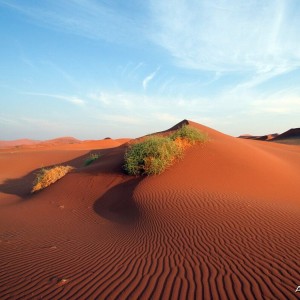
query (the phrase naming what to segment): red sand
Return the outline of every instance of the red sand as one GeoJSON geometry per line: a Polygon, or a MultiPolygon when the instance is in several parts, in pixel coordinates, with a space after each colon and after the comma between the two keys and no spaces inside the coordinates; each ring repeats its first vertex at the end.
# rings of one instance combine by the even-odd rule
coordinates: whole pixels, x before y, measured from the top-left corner
{"type": "Polygon", "coordinates": [[[102,153],[102,157],[87,168],[82,165],[89,152],[87,147],[79,150],[77,143],[64,148],[24,149],[14,153],[0,151],[0,299],[298,299],[300,294],[294,291],[300,284],[299,261],[300,211],[300,147],[234,138],[195,123],[188,123],[209,134],[209,142],[188,149],[184,158],[160,176],[137,178],[122,174],[122,168],[125,145],[117,146],[113,140],[105,140],[102,146],[89,145],[94,151],[102,153]],[[78,169],[46,189],[34,195],[29,195],[34,170],[40,167],[64,162],[78,169]]]}

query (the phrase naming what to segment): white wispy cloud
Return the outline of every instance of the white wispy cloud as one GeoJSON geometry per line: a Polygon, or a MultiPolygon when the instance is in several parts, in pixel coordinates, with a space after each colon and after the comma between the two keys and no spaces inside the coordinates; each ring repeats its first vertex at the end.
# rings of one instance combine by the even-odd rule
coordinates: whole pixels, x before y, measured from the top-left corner
{"type": "Polygon", "coordinates": [[[101,92],[92,92],[88,94],[87,97],[93,100],[95,100],[106,106],[110,105],[112,104],[114,99],[111,96],[111,95],[101,92]]]}
{"type": "Polygon", "coordinates": [[[63,68],[57,64],[52,61],[48,60],[45,60],[41,63],[48,66],[56,72],[65,80],[73,86],[78,86],[78,84],[77,82],[72,75],[63,68]]]}
{"type": "Polygon", "coordinates": [[[140,69],[146,64],[144,62],[140,62],[136,63],[132,62],[128,62],[124,65],[120,65],[118,68],[120,74],[122,78],[125,78],[125,80],[139,78],[139,73],[140,69]]]}
{"type": "MultiPolygon", "coordinates": [[[[122,123],[137,123],[138,119],[140,124],[146,124],[161,123],[170,125],[171,126],[180,121],[186,118],[194,118],[194,116],[199,116],[196,118],[207,116],[208,111],[214,108],[208,99],[202,98],[201,97],[189,99],[185,99],[173,96],[169,97],[163,96],[164,97],[145,95],[142,96],[137,93],[121,93],[110,91],[101,91],[103,92],[89,94],[86,98],[93,100],[96,104],[89,102],[89,105],[94,107],[91,112],[95,117],[99,117],[104,119],[122,123]],[[95,105],[99,102],[99,106],[95,105]],[[105,116],[103,113],[104,110],[105,116]]],[[[160,130],[158,126],[156,130],[160,130]]]]}
{"type": "Polygon", "coordinates": [[[17,121],[13,119],[5,117],[0,116],[0,123],[4,125],[13,125],[17,123],[17,121]]]}
{"type": "Polygon", "coordinates": [[[253,1],[245,2],[228,0],[222,1],[209,1],[175,0],[171,2],[153,0],[151,5],[153,21],[153,27],[152,39],[159,45],[166,49],[174,58],[178,65],[188,68],[221,72],[236,71],[252,71],[258,73],[270,74],[270,78],[279,74],[293,69],[300,66],[300,41],[297,30],[300,26],[299,14],[294,12],[300,8],[296,4],[297,0],[285,1],[279,0],[253,1]]]}
{"type": "Polygon", "coordinates": [[[98,92],[92,92],[87,94],[87,98],[98,102],[105,107],[111,107],[120,108],[125,109],[123,108],[129,109],[133,107],[133,105],[135,105],[140,102],[143,97],[138,95],[139,94],[132,94],[124,92],[114,92],[100,91],[98,92]]]}
{"type": "Polygon", "coordinates": [[[54,94],[41,93],[27,92],[23,92],[22,94],[34,96],[38,96],[47,97],[53,98],[66,101],[75,105],[81,106],[85,105],[85,101],[82,99],[76,96],[70,96],[54,94]]]}
{"type": "MultiPolygon", "coordinates": [[[[125,42],[131,43],[136,42],[138,36],[142,36],[143,28],[143,23],[138,19],[141,18],[137,13],[134,18],[130,15],[126,9],[115,8],[114,3],[85,0],[51,1],[43,2],[32,5],[23,1],[15,0],[5,1],[7,0],[0,0],[0,5],[10,8],[24,15],[37,24],[42,26],[46,26],[53,29],[78,35],[93,39],[102,39],[118,43],[125,42]]],[[[126,7],[126,3],[123,7],[126,7]]]]}
{"type": "Polygon", "coordinates": [[[143,62],[139,62],[133,69],[130,73],[134,72],[143,66],[145,64],[143,62]]]}
{"type": "Polygon", "coordinates": [[[153,80],[154,77],[156,76],[160,69],[160,68],[159,66],[156,70],[145,77],[142,83],[144,90],[146,90],[150,81],[153,80]]]}

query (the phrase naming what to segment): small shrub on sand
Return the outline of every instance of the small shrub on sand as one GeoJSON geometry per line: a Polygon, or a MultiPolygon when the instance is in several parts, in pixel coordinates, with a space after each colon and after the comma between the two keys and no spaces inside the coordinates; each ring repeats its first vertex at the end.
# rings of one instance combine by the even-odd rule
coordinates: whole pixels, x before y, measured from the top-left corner
{"type": "Polygon", "coordinates": [[[101,155],[97,153],[93,153],[95,154],[90,154],[90,156],[85,160],[84,165],[87,166],[94,162],[96,160],[101,157],[101,155]]]}
{"type": "Polygon", "coordinates": [[[183,125],[180,129],[176,130],[174,133],[170,135],[170,139],[174,140],[184,140],[184,141],[189,143],[189,144],[193,145],[198,142],[204,142],[208,139],[207,135],[201,132],[195,128],[187,125],[183,125]]]}
{"type": "Polygon", "coordinates": [[[174,160],[179,158],[182,154],[181,149],[171,140],[169,138],[156,136],[147,137],[144,141],[130,145],[125,155],[125,163],[124,168],[127,173],[131,175],[136,175],[145,174],[150,175],[159,174],[164,171],[167,167],[171,166],[174,160]]]}
{"type": "Polygon", "coordinates": [[[184,126],[179,129],[168,137],[154,136],[147,137],[143,141],[134,143],[129,146],[125,154],[125,161],[124,170],[130,175],[153,175],[162,173],[167,168],[172,165],[175,161],[183,156],[183,153],[186,148],[198,142],[203,142],[207,140],[207,136],[191,126],[184,126]]]}
{"type": "Polygon", "coordinates": [[[37,173],[36,178],[33,184],[35,184],[34,185],[31,192],[33,193],[46,187],[47,187],[61,178],[74,169],[73,167],[69,166],[54,166],[56,167],[48,168],[43,168],[37,173]]]}

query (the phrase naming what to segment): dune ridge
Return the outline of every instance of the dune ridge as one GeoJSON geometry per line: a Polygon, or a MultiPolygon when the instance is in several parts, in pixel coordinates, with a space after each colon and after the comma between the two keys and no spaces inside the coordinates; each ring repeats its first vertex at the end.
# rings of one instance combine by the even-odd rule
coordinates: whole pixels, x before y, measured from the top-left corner
{"type": "MultiPolygon", "coordinates": [[[[185,119],[183,124],[189,124],[208,134],[209,142],[189,148],[183,159],[159,176],[143,177],[130,177],[122,172],[123,158],[126,148],[126,144],[107,147],[103,147],[101,158],[86,168],[80,165],[88,150],[76,150],[72,148],[56,159],[77,167],[76,171],[67,175],[52,186],[32,196],[18,195],[18,187],[12,186],[8,193],[0,183],[0,199],[5,200],[9,195],[9,201],[0,207],[0,299],[231,299],[299,299],[295,289],[300,283],[299,267],[300,201],[299,173],[300,153],[298,146],[239,139],[231,137],[207,127],[185,119]]],[[[15,165],[15,178],[26,175],[36,163],[36,156],[20,176],[15,165]]],[[[175,125],[169,132],[179,127],[175,125]]]]}

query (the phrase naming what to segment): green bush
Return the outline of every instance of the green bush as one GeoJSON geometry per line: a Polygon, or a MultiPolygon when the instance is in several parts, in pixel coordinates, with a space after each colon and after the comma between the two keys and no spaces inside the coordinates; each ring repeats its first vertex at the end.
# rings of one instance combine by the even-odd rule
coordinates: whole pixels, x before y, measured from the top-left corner
{"type": "Polygon", "coordinates": [[[159,174],[164,171],[167,167],[171,166],[174,160],[182,156],[182,151],[169,137],[152,136],[147,138],[143,141],[130,145],[128,149],[125,154],[125,163],[124,168],[127,173],[131,175],[136,175],[145,174],[150,175],[159,174]]]}
{"type": "Polygon", "coordinates": [[[94,154],[90,154],[90,155],[85,161],[84,165],[87,166],[89,165],[99,158],[100,158],[101,155],[96,153],[94,154]]]}
{"type": "Polygon", "coordinates": [[[144,140],[131,144],[127,150],[124,157],[125,161],[124,170],[130,175],[153,175],[162,173],[167,168],[172,165],[174,161],[182,157],[185,149],[190,146],[195,144],[197,142],[203,142],[207,140],[207,136],[196,129],[185,125],[167,137],[155,136],[146,137],[144,140]]]}
{"type": "Polygon", "coordinates": [[[192,145],[196,143],[197,142],[203,142],[207,140],[207,135],[201,132],[195,128],[187,125],[183,125],[180,129],[176,130],[173,134],[170,135],[170,139],[175,140],[179,138],[187,141],[192,145]]]}

